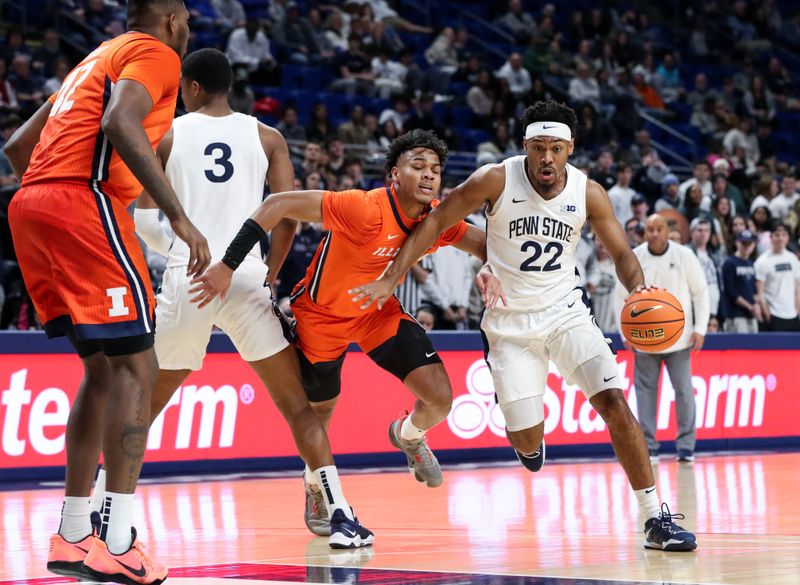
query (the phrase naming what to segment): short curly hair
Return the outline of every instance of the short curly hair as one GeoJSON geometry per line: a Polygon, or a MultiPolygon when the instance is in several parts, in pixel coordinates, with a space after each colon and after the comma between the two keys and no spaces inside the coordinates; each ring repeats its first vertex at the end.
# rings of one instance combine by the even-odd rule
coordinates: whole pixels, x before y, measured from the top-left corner
{"type": "Polygon", "coordinates": [[[432,131],[418,129],[414,129],[406,133],[392,141],[386,155],[385,170],[388,174],[396,165],[401,155],[406,152],[419,148],[426,148],[435,152],[439,159],[441,167],[444,167],[448,156],[448,149],[446,144],[432,131]]]}
{"type": "Polygon", "coordinates": [[[577,121],[577,117],[574,110],[563,103],[548,99],[549,100],[539,101],[525,110],[521,118],[521,122],[523,131],[532,123],[537,122],[558,122],[568,125],[573,136],[576,134],[577,121]]]}

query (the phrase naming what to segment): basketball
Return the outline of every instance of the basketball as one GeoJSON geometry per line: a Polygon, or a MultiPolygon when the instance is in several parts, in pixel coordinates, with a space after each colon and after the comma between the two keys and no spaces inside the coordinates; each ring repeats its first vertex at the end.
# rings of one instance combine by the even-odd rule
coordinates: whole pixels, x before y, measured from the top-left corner
{"type": "Polygon", "coordinates": [[[668,349],[680,338],[685,326],[685,315],[680,303],[668,290],[657,288],[648,288],[631,295],[627,300],[622,310],[621,317],[621,330],[623,335],[634,348],[644,352],[662,352],[668,349]]]}

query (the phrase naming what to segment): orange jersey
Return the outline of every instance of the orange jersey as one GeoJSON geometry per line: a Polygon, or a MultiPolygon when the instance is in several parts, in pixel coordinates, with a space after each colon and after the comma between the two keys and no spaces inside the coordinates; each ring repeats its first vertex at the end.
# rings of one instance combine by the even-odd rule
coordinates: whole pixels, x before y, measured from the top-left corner
{"type": "Polygon", "coordinates": [[[180,80],[180,59],[176,52],[150,35],[136,32],[128,32],[102,44],[85,58],[65,79],[59,91],[50,98],[52,109],[22,181],[23,186],[46,182],[75,182],[85,185],[97,180],[102,191],[126,206],[141,193],[141,186],[102,132],[101,119],[107,106],[114,84],[124,79],[134,80],[142,84],[151,96],[153,107],[141,123],[154,149],[168,130],[173,120],[180,80]]]}
{"type": "MultiPolygon", "coordinates": [[[[339,192],[324,192],[322,202],[323,226],[329,232],[320,243],[306,274],[295,289],[295,296],[303,290],[307,291],[311,300],[322,310],[338,317],[360,317],[378,309],[376,304],[365,310],[360,309],[360,303],[353,302],[348,291],[356,286],[370,282],[380,277],[397,254],[414,227],[424,219],[427,213],[416,219],[408,218],[400,206],[393,188],[380,187],[367,192],[359,190],[339,192]]],[[[441,234],[432,251],[441,246],[454,244],[461,240],[468,226],[462,221],[441,234]]],[[[439,201],[432,201],[433,208],[439,201]]]]}

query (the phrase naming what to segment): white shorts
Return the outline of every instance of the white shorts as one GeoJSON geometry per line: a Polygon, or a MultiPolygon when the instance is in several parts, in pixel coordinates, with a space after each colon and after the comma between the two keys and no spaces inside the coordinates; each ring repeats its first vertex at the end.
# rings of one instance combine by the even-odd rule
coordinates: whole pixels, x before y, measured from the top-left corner
{"type": "Polygon", "coordinates": [[[490,367],[498,402],[501,406],[517,400],[544,395],[549,368],[549,360],[553,361],[568,384],[579,384],[587,399],[603,390],[620,387],[618,367],[608,341],[595,322],[589,308],[583,300],[583,290],[575,289],[551,307],[537,312],[512,311],[495,308],[485,312],[481,326],[488,343],[487,361],[490,367]]]}
{"type": "Polygon", "coordinates": [[[269,288],[265,286],[266,266],[256,261],[245,261],[233,275],[232,283],[224,302],[219,297],[202,309],[190,301],[191,278],[186,276],[186,267],[169,267],[164,273],[161,290],[157,296],[155,338],[155,349],[160,368],[168,370],[197,370],[201,368],[213,327],[217,326],[228,335],[242,358],[247,361],[257,361],[274,355],[289,345],[284,333],[281,320],[272,301],[269,288]]]}

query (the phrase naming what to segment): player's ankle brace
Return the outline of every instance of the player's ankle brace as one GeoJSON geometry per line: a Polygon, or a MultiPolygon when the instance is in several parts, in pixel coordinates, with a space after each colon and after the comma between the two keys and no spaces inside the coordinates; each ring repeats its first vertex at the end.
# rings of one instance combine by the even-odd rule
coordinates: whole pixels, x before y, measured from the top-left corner
{"type": "Polygon", "coordinates": [[[243,225],[227,249],[222,261],[226,266],[235,271],[256,244],[266,237],[266,232],[255,220],[248,218],[243,225]]]}

